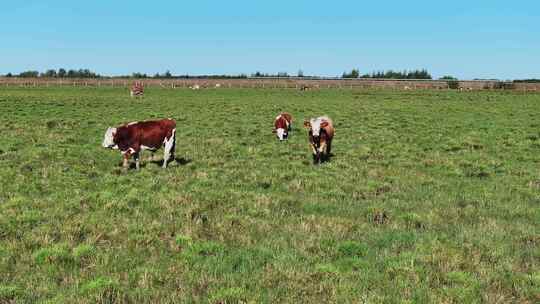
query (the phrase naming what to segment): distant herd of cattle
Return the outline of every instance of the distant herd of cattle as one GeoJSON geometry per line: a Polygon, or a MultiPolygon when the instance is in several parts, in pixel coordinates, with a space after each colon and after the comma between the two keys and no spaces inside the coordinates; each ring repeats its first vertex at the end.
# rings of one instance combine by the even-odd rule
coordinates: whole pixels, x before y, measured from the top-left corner
{"type": "MultiPolygon", "coordinates": [[[[144,93],[144,85],[142,82],[138,81],[131,86],[130,92],[130,96],[133,97],[143,97],[144,93]]],[[[197,84],[192,85],[188,87],[191,89],[194,90],[198,90],[202,87],[201,86],[197,84]]],[[[303,91],[308,89],[310,88],[307,86],[303,86],[299,89],[303,91]]],[[[222,84],[218,83],[213,87],[217,88],[220,88],[222,84]]]]}
{"type": "MultiPolygon", "coordinates": [[[[163,147],[164,151],[163,166],[161,167],[166,168],[169,161],[174,159],[176,136],[176,124],[175,120],[169,118],[160,120],[137,122],[133,122],[116,127],[109,127],[106,131],[102,145],[105,148],[116,149],[120,151],[123,156],[123,166],[126,170],[129,166],[129,161],[132,156],[135,161],[135,165],[138,170],[140,167],[140,155],[143,150],[148,150],[152,152],[152,158],[155,151],[163,147]]],[[[327,160],[331,152],[332,142],[334,135],[334,128],[332,120],[327,115],[304,121],[304,126],[308,131],[308,139],[310,147],[312,151],[314,164],[318,164],[327,160]]],[[[292,117],[290,113],[282,112],[275,118],[273,131],[280,141],[286,140],[292,127],[292,117]]]]}

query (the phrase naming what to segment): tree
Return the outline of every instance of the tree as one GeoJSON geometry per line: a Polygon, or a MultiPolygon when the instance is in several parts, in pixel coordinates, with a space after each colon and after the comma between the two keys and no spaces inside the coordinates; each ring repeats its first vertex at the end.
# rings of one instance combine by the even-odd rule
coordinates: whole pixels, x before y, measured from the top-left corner
{"type": "Polygon", "coordinates": [[[421,70],[415,70],[407,74],[407,79],[432,79],[432,77],[425,68],[421,70]]]}
{"type": "Polygon", "coordinates": [[[20,72],[19,77],[31,78],[40,76],[38,71],[26,71],[21,73],[20,72]]]}
{"type": "MultiPolygon", "coordinates": [[[[366,74],[361,77],[365,78],[388,79],[432,79],[432,77],[427,70],[423,69],[421,70],[415,70],[409,71],[405,70],[400,72],[392,70],[372,72],[371,74],[366,74]]],[[[343,73],[345,75],[350,76],[350,74],[343,73]]]]}
{"type": "Polygon", "coordinates": [[[449,75],[445,75],[445,76],[439,78],[439,80],[457,80],[457,78],[449,75]]]}
{"type": "Polygon", "coordinates": [[[352,69],[350,73],[344,72],[342,76],[342,78],[358,78],[359,76],[359,70],[357,69],[352,69]]]}
{"type": "Polygon", "coordinates": [[[297,77],[304,77],[304,74],[302,70],[300,69],[297,74],[297,77]]]}
{"type": "Polygon", "coordinates": [[[13,76],[12,73],[10,73],[10,72],[6,74],[5,77],[12,77],[13,76]]]}
{"type": "Polygon", "coordinates": [[[131,77],[134,78],[148,78],[147,74],[143,73],[136,72],[134,73],[133,73],[131,77]]]}
{"type": "Polygon", "coordinates": [[[48,77],[52,78],[53,77],[57,77],[57,73],[56,70],[52,69],[47,70],[44,74],[43,72],[41,75],[43,77],[48,77]]]}
{"type": "Polygon", "coordinates": [[[58,71],[57,76],[61,78],[66,77],[67,72],[66,71],[65,69],[61,68],[58,71]]]}

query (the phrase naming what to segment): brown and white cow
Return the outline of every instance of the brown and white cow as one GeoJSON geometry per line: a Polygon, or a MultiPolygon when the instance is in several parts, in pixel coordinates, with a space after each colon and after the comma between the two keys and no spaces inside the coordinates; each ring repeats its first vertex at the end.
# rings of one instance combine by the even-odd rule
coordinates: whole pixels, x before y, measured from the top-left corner
{"type": "Polygon", "coordinates": [[[167,168],[167,163],[170,158],[174,159],[175,145],[176,122],[172,119],[161,119],[163,120],[136,122],[129,123],[115,128],[109,127],[105,134],[102,146],[106,148],[116,149],[120,150],[123,156],[123,167],[127,169],[129,159],[132,155],[135,160],[137,170],[140,166],[140,153],[144,150],[149,150],[154,152],[163,146],[164,150],[163,168],[167,168]]]}
{"type": "Polygon", "coordinates": [[[308,137],[310,145],[313,155],[313,160],[316,165],[327,159],[331,152],[332,142],[334,135],[335,131],[332,120],[326,116],[322,116],[317,118],[313,118],[309,120],[304,120],[304,126],[308,131],[308,137]]]}
{"type": "Polygon", "coordinates": [[[135,82],[131,88],[130,92],[130,96],[133,97],[142,97],[144,93],[144,86],[142,82],[135,82]]]}
{"type": "Polygon", "coordinates": [[[282,141],[288,139],[288,133],[292,128],[292,115],[286,112],[282,112],[275,118],[274,123],[274,127],[272,132],[275,133],[279,140],[282,141]]]}

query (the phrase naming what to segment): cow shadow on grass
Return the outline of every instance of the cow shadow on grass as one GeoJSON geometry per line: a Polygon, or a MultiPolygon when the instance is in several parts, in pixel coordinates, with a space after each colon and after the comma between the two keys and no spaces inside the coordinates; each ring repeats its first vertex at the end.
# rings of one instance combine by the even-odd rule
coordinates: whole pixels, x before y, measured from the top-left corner
{"type": "MultiPolygon", "coordinates": [[[[173,158],[168,161],[168,165],[169,167],[172,163],[176,163],[182,166],[186,165],[192,162],[192,161],[193,160],[182,157],[178,158],[177,157],[173,158]]],[[[149,161],[150,163],[155,164],[162,167],[164,160],[162,159],[159,160],[153,160],[149,161]]]]}
{"type": "Polygon", "coordinates": [[[316,165],[321,165],[331,161],[334,156],[335,156],[334,153],[331,152],[327,155],[320,155],[318,158],[316,155],[312,155],[313,157],[311,164],[316,165]]]}
{"type": "MultiPolygon", "coordinates": [[[[149,164],[157,165],[158,167],[162,167],[163,165],[164,160],[162,159],[158,159],[160,160],[144,160],[140,162],[140,169],[144,168],[149,164]]],[[[177,158],[175,157],[174,159],[170,159],[168,162],[168,166],[169,166],[173,163],[179,164],[179,165],[183,166],[188,164],[192,162],[192,160],[191,159],[183,158],[185,157],[177,158]]],[[[131,169],[136,169],[136,165],[134,161],[129,163],[129,168],[127,169],[133,170],[131,169]]],[[[119,161],[118,167],[122,167],[123,163],[119,161]]]]}

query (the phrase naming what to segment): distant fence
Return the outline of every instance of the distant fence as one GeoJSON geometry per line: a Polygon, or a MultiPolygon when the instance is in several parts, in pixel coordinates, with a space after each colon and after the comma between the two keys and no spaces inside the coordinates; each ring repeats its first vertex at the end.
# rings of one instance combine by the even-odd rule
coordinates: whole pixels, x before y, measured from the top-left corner
{"type": "MultiPolygon", "coordinates": [[[[329,78],[304,78],[300,77],[278,78],[254,78],[232,79],[200,79],[196,78],[182,79],[155,79],[105,78],[91,79],[61,78],[34,78],[0,77],[0,87],[12,86],[31,87],[64,86],[111,87],[130,87],[134,81],[140,81],[147,87],[178,88],[185,88],[197,86],[201,88],[267,88],[298,89],[355,88],[380,88],[409,90],[420,89],[450,89],[449,82],[445,80],[407,80],[385,79],[351,79],[329,78]]],[[[540,91],[540,83],[521,83],[505,82],[494,80],[468,80],[459,82],[458,88],[464,90],[503,89],[530,91],[540,91]]]]}

